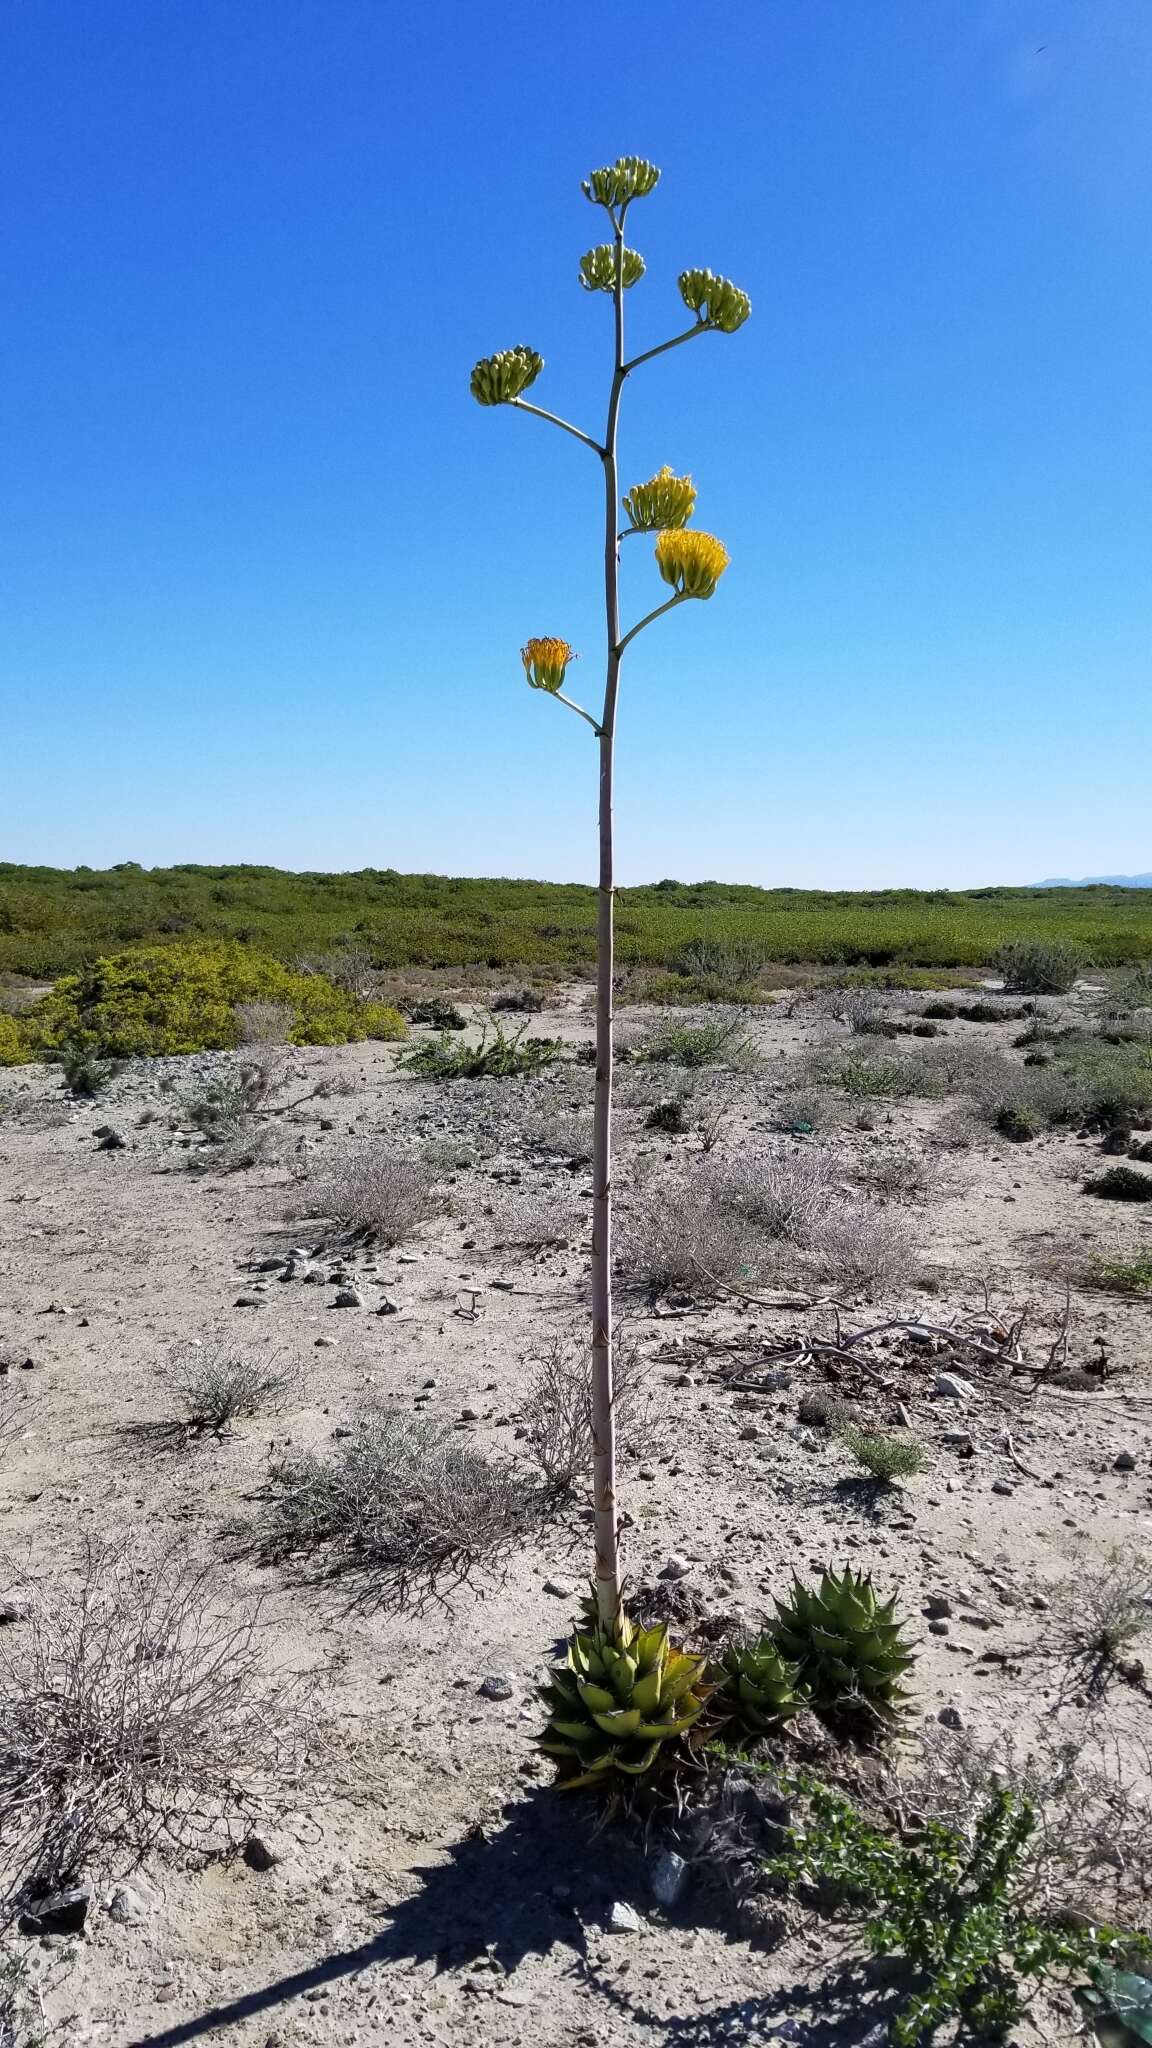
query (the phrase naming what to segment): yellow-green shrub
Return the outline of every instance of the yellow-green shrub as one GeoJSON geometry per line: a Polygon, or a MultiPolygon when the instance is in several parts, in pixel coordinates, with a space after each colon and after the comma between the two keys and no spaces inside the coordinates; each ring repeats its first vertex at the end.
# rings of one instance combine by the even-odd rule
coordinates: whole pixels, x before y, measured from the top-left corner
{"type": "Polygon", "coordinates": [[[0,1066],[12,1066],[27,1062],[31,1056],[20,1021],[6,1011],[0,1011],[0,1066]]]}
{"type": "Polygon", "coordinates": [[[302,974],[239,944],[201,942],[131,949],[96,961],[79,973],[63,978],[23,1021],[32,1054],[73,1042],[110,1056],[180,1054],[237,1045],[236,1004],[258,999],[290,1006],[295,1019],[290,1038],[295,1044],[334,1044],[367,1038],[400,1039],[408,1030],[400,1013],[384,1005],[362,1000],[318,974],[302,974]]]}

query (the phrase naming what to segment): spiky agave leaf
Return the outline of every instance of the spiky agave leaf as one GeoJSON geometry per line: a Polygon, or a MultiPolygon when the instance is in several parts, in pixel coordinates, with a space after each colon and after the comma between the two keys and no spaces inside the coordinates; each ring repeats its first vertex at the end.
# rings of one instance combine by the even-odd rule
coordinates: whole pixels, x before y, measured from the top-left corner
{"type": "Polygon", "coordinates": [[[805,1702],[797,1693],[798,1665],[787,1661],[769,1633],[737,1640],[728,1647],[716,1675],[718,1704],[752,1732],[760,1733],[782,1726],[805,1702]]]}
{"type": "Polygon", "coordinates": [[[670,1645],[665,1624],[639,1630],[622,1612],[610,1629],[577,1629],[569,1643],[564,1665],[552,1671],[540,1694],[550,1718],[539,1739],[542,1750],[556,1759],[558,1784],[568,1788],[609,1784],[616,1774],[637,1778],[674,1753],[676,1744],[693,1728],[703,1709],[708,1689],[704,1682],[705,1660],[670,1645]]]}
{"type": "Polygon", "coordinates": [[[878,1600],[870,1576],[846,1568],[840,1575],[828,1569],[815,1590],[795,1579],[787,1602],[778,1602],[771,1637],[780,1656],[796,1667],[798,1690],[803,1690],[815,1711],[832,1720],[862,1713],[891,1726],[899,1721],[910,1697],[901,1682],[915,1661],[915,1654],[903,1635],[894,1597],[883,1603],[878,1600]]]}

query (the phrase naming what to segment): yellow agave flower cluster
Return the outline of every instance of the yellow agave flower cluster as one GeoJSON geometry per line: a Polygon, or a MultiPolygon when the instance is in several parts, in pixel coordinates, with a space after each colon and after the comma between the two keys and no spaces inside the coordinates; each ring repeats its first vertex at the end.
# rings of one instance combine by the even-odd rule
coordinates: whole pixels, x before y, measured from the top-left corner
{"type": "Polygon", "coordinates": [[[734,333],[750,317],[751,305],[748,295],[726,279],[716,276],[708,269],[690,269],[679,275],[678,286],[685,305],[696,313],[701,323],[727,333],[734,333]]]}
{"type": "Polygon", "coordinates": [[[611,208],[630,203],[634,198],[646,196],[654,189],[660,178],[660,170],[648,161],[635,156],[622,156],[612,165],[593,170],[582,184],[582,189],[589,202],[611,208]]]}
{"type": "Polygon", "coordinates": [[[554,694],[563,687],[567,666],[576,657],[573,649],[564,639],[553,637],[535,637],[529,639],[521,651],[521,657],[530,686],[554,694]]]}
{"type": "MultiPolygon", "coordinates": [[[[612,292],[615,285],[615,247],[610,244],[602,244],[588,251],[580,260],[580,283],[586,290],[612,292]]],[[[622,283],[625,289],[630,288],[646,273],[644,259],[634,250],[625,247],[622,252],[622,283]]]]}
{"type": "Polygon", "coordinates": [[[510,402],[532,385],[543,367],[543,357],[527,346],[519,345],[477,362],[471,374],[470,389],[478,403],[489,406],[510,402]]]}
{"type": "Polygon", "coordinates": [[[655,556],[661,577],[681,595],[692,598],[708,599],[713,595],[718,581],[730,563],[730,557],[722,542],[711,534],[690,529],[670,529],[661,532],[656,543],[655,556]]]}
{"type": "Polygon", "coordinates": [[[685,526],[693,514],[697,493],[690,476],[676,476],[668,465],[664,465],[648,482],[636,485],[623,497],[622,504],[632,529],[642,531],[657,531],[685,526]]]}

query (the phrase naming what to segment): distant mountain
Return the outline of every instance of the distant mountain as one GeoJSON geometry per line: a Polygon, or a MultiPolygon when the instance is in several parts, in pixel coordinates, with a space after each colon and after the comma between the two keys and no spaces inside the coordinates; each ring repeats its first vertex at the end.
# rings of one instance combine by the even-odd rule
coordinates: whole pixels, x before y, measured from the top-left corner
{"type": "Polygon", "coordinates": [[[1029,886],[1036,888],[1083,887],[1106,885],[1130,888],[1152,888],[1152,872],[1133,875],[1107,875],[1089,877],[1076,881],[1066,878],[1051,878],[1029,886]]]}

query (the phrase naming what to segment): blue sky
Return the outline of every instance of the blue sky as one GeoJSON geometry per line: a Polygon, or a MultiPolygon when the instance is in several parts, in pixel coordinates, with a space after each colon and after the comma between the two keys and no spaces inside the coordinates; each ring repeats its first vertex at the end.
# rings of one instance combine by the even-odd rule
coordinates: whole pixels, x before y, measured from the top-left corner
{"type": "MultiPolygon", "coordinates": [[[[10,0],[0,11],[0,449],[1,857],[58,863],[198,860],[591,878],[594,862],[594,740],[584,725],[524,687],[517,649],[529,633],[562,633],[582,651],[572,684],[594,699],[600,672],[598,463],[555,430],[469,399],[474,358],[523,339],[545,354],[539,401],[598,428],[610,351],[608,302],[576,287],[578,256],[601,234],[578,180],[623,150],[651,156],[664,180],[629,222],[649,269],[627,306],[637,347],[678,330],[677,271],[704,263],[750,291],[753,320],[734,338],[707,337],[636,374],[627,390],[621,444],[627,482],[668,461],[697,478],[699,523],[725,538],[734,559],[716,598],[661,621],[628,655],[618,774],[621,878],[711,877],[793,885],[967,884],[1152,867],[1150,646],[1152,498],[1152,9],[1142,0],[664,0],[660,7],[366,0],[10,0]]],[[[645,544],[627,543],[626,620],[663,594],[645,544]]]]}

